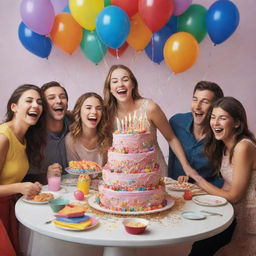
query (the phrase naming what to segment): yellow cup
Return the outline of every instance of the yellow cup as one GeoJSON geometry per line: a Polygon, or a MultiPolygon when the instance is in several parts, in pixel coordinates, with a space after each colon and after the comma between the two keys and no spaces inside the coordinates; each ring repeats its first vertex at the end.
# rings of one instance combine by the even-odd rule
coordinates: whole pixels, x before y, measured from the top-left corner
{"type": "Polygon", "coordinates": [[[81,174],[78,179],[77,185],[77,189],[83,192],[85,196],[86,195],[89,194],[90,183],[90,179],[89,175],[81,174]]]}

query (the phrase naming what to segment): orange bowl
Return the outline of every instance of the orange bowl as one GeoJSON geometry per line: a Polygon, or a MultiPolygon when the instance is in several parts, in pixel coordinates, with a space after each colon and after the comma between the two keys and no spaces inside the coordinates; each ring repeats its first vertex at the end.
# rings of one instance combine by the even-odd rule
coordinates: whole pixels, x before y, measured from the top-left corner
{"type": "Polygon", "coordinates": [[[146,229],[147,226],[149,222],[148,220],[140,218],[128,218],[124,220],[123,223],[124,226],[126,231],[130,234],[139,234],[143,233],[146,229]]]}

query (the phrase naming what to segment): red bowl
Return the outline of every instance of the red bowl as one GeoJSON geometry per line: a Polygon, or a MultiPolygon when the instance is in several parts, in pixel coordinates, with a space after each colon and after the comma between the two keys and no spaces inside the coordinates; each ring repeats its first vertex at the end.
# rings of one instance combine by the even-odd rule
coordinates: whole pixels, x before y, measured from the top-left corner
{"type": "Polygon", "coordinates": [[[128,218],[124,220],[123,223],[124,226],[126,231],[130,234],[140,234],[144,232],[145,231],[149,221],[145,219],[139,218],[128,218]]]}

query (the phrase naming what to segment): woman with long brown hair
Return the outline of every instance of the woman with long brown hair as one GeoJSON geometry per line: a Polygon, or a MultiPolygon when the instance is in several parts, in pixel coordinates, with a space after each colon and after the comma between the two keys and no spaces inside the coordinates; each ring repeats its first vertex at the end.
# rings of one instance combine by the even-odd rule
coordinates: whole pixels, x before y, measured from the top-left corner
{"type": "Polygon", "coordinates": [[[0,209],[1,207],[0,218],[6,229],[10,239],[16,252],[19,253],[18,227],[15,215],[14,207],[16,200],[16,194],[23,194],[25,197],[30,198],[39,193],[41,189],[41,185],[37,182],[33,183],[29,182],[21,182],[29,169],[29,162],[36,166],[40,166],[43,156],[42,152],[45,145],[46,135],[44,108],[45,105],[43,99],[40,88],[34,85],[26,84],[17,88],[12,94],[8,102],[7,107],[6,119],[4,123],[0,125],[0,209]]]}

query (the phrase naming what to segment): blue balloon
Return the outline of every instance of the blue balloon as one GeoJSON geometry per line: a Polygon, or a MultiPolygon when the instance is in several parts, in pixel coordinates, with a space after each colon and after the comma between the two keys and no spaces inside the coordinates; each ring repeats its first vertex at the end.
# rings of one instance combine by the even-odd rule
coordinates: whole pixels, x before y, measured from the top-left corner
{"type": "Polygon", "coordinates": [[[164,27],[160,30],[154,33],[150,42],[147,46],[146,45],[145,51],[148,57],[154,62],[160,64],[160,62],[164,59],[163,50],[165,43],[170,36],[175,33],[167,24],[165,27],[164,27]]]}
{"type": "Polygon", "coordinates": [[[178,32],[178,27],[177,16],[173,16],[175,15],[171,16],[171,17],[167,23],[166,26],[168,26],[172,31],[174,33],[178,32]]]}
{"type": "Polygon", "coordinates": [[[120,8],[116,6],[109,6],[107,7],[106,7],[101,11],[97,17],[96,24],[96,30],[97,34],[101,41],[109,47],[112,48],[116,49],[123,45],[123,44],[128,36],[130,31],[130,21],[128,15],[120,8]]]}
{"type": "Polygon", "coordinates": [[[211,5],[206,15],[206,28],[211,40],[216,44],[220,44],[221,43],[231,36],[232,34],[236,29],[239,24],[239,22],[240,18],[238,9],[234,3],[228,0],[219,0],[211,5]]]}
{"type": "Polygon", "coordinates": [[[62,12],[69,13],[71,13],[69,6],[69,4],[67,4],[67,5],[63,10],[62,12]]]}
{"type": "Polygon", "coordinates": [[[23,22],[21,22],[18,29],[18,35],[21,42],[24,47],[29,51],[37,56],[38,56],[42,58],[47,58],[50,54],[52,47],[51,39],[43,35],[38,34],[29,29],[23,22]]]}

